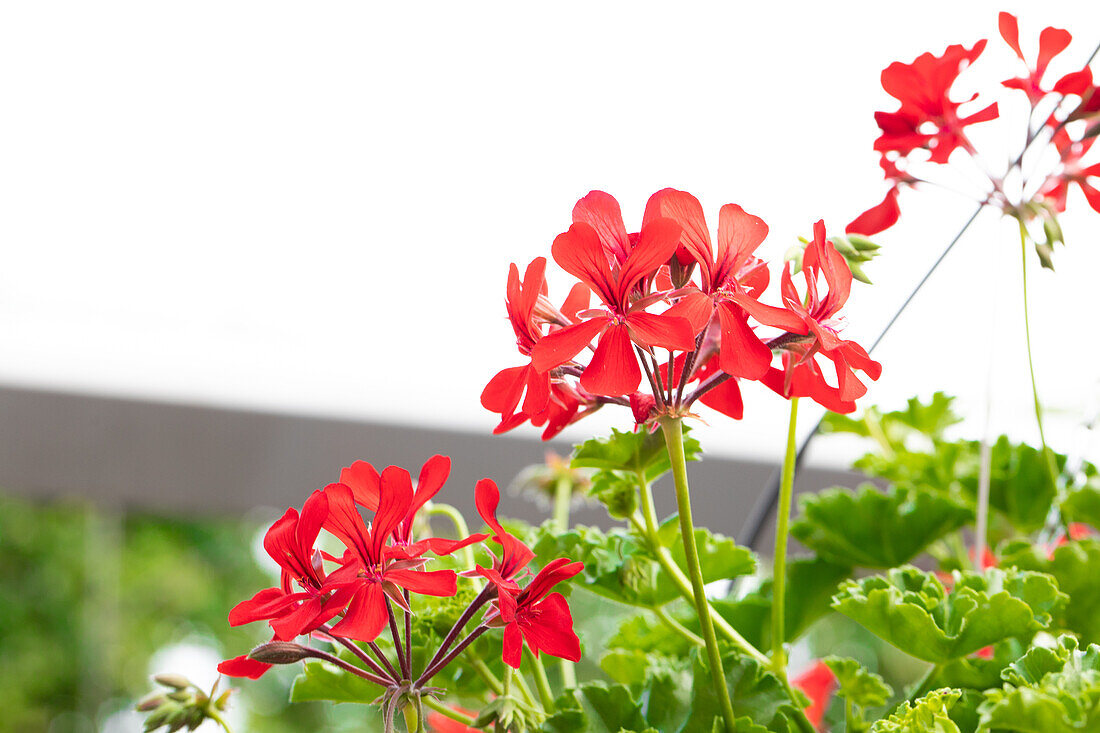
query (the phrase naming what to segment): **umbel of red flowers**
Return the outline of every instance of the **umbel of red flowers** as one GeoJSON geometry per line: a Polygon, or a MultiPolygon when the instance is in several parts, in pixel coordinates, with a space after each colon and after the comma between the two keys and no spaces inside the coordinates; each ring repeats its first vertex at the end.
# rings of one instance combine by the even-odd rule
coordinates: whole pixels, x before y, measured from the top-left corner
{"type": "Polygon", "coordinates": [[[628,234],[617,201],[607,193],[594,190],[575,204],[572,226],[553,241],[552,254],[558,266],[579,280],[559,308],[548,296],[544,257],[528,264],[522,281],[514,264],[508,275],[506,307],[524,363],[502,370],[484,387],[482,405],[501,416],[495,432],[504,432],[528,421],[543,428],[544,440],[607,403],[631,407],[638,424],[688,415],[697,401],[737,420],[743,416],[740,380],[758,381],[785,397],[809,397],[834,412],[849,413],[867,389],[857,372],[877,380],[882,368],[856,342],[842,339],[843,311],[854,276],[819,220],[801,259],[802,292],[796,287],[794,262],[782,269],[779,304],[767,304],[762,298],[771,277],[765,263],[754,254],[769,233],[765,222],[732,203],[721,207],[714,239],[698,199],[682,190],[664,189],[649,198],[639,232],[628,234]],[[828,378],[822,364],[831,362],[828,378]]]}
{"type": "Polygon", "coordinates": [[[537,658],[541,652],[573,661],[580,659],[580,648],[567,601],[554,587],[583,570],[583,564],[563,558],[551,559],[533,576],[528,567],[536,556],[525,544],[505,530],[495,516],[500,495],[493,481],[485,478],[476,485],[476,505],[490,532],[451,540],[428,536],[416,515],[442,487],[450,471],[450,458],[434,455],[421,469],[415,490],[409,472],[392,465],[379,472],[362,460],[343,470],[339,481],[311,494],[300,513],[292,507],[265,533],[264,548],[281,569],[281,582],[234,606],[228,618],[232,626],[266,620],[274,633],[271,641],[241,656],[222,662],[217,669],[228,676],[258,678],[274,665],[321,659],[386,688],[381,700],[387,730],[391,730],[395,711],[405,705],[418,704],[420,696],[439,693],[427,683],[489,629],[503,628],[502,658],[506,664],[519,669],[524,643],[537,658]],[[484,586],[464,610],[423,669],[412,669],[411,623],[415,595],[455,596],[460,575],[484,586]],[[449,569],[430,570],[432,556],[447,555],[475,543],[485,543],[493,562],[459,574],[449,569]],[[355,665],[326,650],[293,641],[304,635],[344,647],[356,657],[355,665]],[[315,546],[322,528],[337,538],[345,548],[340,558],[323,552],[315,546]],[[388,628],[395,656],[392,660],[376,641],[388,628]],[[372,518],[365,522],[363,510],[372,518]]]}

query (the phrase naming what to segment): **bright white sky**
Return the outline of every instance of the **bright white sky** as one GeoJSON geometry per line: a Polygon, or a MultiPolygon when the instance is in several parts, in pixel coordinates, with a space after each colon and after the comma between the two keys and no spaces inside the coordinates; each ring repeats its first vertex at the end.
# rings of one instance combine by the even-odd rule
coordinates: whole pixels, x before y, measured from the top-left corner
{"type": "MultiPolygon", "coordinates": [[[[766,253],[775,259],[819,217],[836,231],[884,193],[872,144],[874,109],[894,109],[878,82],[881,67],[948,44],[995,36],[998,2],[923,2],[906,12],[884,3],[622,4],[139,2],[8,3],[0,12],[0,97],[6,102],[0,138],[0,335],[0,382],[109,394],[489,431],[495,420],[478,405],[479,391],[495,370],[518,363],[502,304],[508,264],[547,254],[553,237],[568,226],[573,201],[595,187],[614,193],[635,229],[648,194],[667,185],[693,191],[713,217],[722,203],[737,202],[772,226],[766,253]]],[[[1012,228],[991,215],[975,228],[877,354],[886,371],[867,399],[891,403],[941,388],[960,395],[969,414],[980,418],[990,347],[995,348],[993,428],[1033,438],[1019,305],[1019,247],[1012,228]]],[[[1038,368],[1055,444],[1065,448],[1083,409],[1097,401],[1100,351],[1093,333],[1100,252],[1100,220],[1076,193],[1056,276],[1031,267],[1038,368]]],[[[866,268],[877,286],[856,288],[849,306],[850,336],[867,342],[969,214],[972,204],[931,191],[903,195],[903,223],[880,238],[884,255],[866,268]]],[[[714,452],[771,458],[781,450],[787,408],[766,390],[749,385],[744,422],[713,418],[703,444],[714,452]]],[[[1078,36],[1057,75],[1082,62],[1100,37],[1100,3],[1014,3],[1030,53],[1044,24],[1065,26],[1078,36]]],[[[629,423],[628,414],[607,412],[603,420],[580,423],[571,436],[629,423]]],[[[986,54],[1001,61],[995,81],[1019,70],[998,40],[986,54]]]]}

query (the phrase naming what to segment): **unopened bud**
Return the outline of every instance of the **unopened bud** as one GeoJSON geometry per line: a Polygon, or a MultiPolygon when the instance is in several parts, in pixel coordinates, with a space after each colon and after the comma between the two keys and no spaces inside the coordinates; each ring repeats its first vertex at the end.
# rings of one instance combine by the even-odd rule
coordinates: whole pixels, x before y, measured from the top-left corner
{"type": "Polygon", "coordinates": [[[135,710],[142,712],[150,712],[160,707],[165,702],[166,698],[159,693],[152,693],[139,701],[135,706],[135,710]]]}
{"type": "Polygon", "coordinates": [[[179,690],[185,689],[192,686],[190,680],[184,676],[176,673],[163,673],[154,676],[153,679],[157,684],[179,690]]]}
{"type": "Polygon", "coordinates": [[[167,697],[174,701],[183,703],[191,701],[192,697],[186,690],[178,690],[167,694],[167,697]]]}
{"type": "Polygon", "coordinates": [[[258,646],[249,653],[249,658],[268,664],[291,664],[311,656],[311,650],[301,645],[291,642],[284,642],[274,641],[258,646]]]}

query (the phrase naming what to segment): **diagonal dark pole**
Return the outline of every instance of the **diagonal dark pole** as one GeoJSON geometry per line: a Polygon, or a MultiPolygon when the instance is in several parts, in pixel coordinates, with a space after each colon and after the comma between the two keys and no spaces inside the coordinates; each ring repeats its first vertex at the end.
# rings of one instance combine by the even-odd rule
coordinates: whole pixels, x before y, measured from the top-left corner
{"type": "MultiPolygon", "coordinates": [[[[764,527],[776,504],[780,490],[781,470],[775,470],[765,490],[758,498],[744,523],[738,536],[738,541],[749,547],[754,547],[764,527]]],[[[873,353],[904,311],[927,282],[977,218],[984,207],[984,202],[974,212],[902,303],[871,345],[869,352],[873,353]]],[[[824,418],[818,420],[811,432],[802,440],[798,448],[795,461],[796,469],[801,466],[806,451],[813,438],[817,435],[824,418]]]]}
{"type": "MultiPolygon", "coordinates": [[[[773,474],[764,492],[759,496],[742,527],[737,539],[749,548],[754,547],[770,514],[776,506],[780,488],[781,470],[777,469],[773,474]]],[[[879,334],[869,349],[872,353],[931,276],[977,218],[988,202],[982,201],[974,212],[910,293],[879,334]]],[[[809,444],[818,433],[824,418],[820,418],[812,431],[803,439],[797,451],[795,466],[800,467],[809,444]]],[[[1043,126],[1029,132],[1024,148],[1009,167],[1009,172],[1021,163],[1027,151],[1038,136],[1043,126]]],[[[1087,68],[1100,52],[1100,44],[1098,44],[1083,65],[1087,68]]],[[[1065,100],[1064,96],[1055,111],[1060,109],[1065,100]]],[[[1066,124],[1063,120],[1058,129],[1066,124]]]]}

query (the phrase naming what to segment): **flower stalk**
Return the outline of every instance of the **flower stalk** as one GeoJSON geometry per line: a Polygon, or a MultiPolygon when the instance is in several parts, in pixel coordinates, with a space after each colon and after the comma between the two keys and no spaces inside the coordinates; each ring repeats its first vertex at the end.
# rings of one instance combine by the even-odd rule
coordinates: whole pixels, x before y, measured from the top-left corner
{"type": "Polygon", "coordinates": [[[771,613],[772,645],[772,669],[782,680],[786,680],[785,619],[786,560],[793,489],[797,440],[796,436],[798,397],[792,397],[790,401],[790,415],[786,451],[783,467],[777,515],[774,561],[773,599],[771,613]]]}

